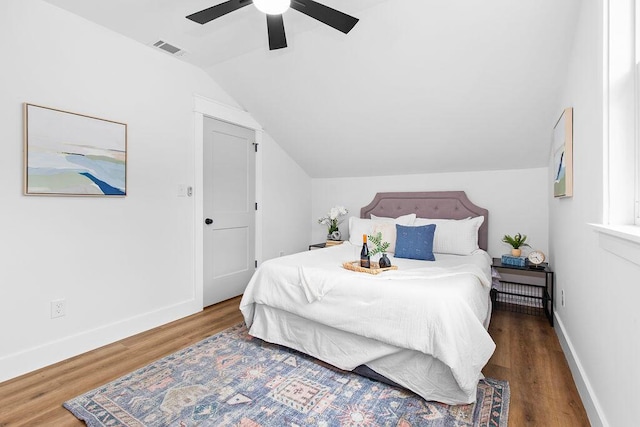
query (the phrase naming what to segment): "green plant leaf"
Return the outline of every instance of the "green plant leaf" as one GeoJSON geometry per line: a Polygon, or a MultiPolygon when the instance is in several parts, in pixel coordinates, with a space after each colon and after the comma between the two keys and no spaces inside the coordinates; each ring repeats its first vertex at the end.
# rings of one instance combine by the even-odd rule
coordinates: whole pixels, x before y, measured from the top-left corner
{"type": "Polygon", "coordinates": [[[390,245],[390,243],[382,240],[382,233],[378,232],[377,234],[373,235],[368,235],[368,240],[373,245],[369,249],[369,255],[372,256],[376,254],[386,252],[390,245]]]}
{"type": "Polygon", "coordinates": [[[510,245],[515,249],[517,249],[524,246],[529,247],[529,246],[526,242],[527,236],[520,233],[518,233],[513,236],[507,235],[503,237],[502,241],[510,245]]]}

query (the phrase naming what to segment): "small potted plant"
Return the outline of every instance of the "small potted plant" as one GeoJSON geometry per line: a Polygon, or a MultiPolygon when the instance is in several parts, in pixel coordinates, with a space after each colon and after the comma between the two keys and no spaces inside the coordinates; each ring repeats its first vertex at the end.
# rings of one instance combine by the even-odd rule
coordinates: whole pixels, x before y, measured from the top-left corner
{"type": "Polygon", "coordinates": [[[391,267],[391,263],[386,253],[390,245],[390,243],[382,240],[382,233],[378,232],[377,234],[368,236],[368,240],[373,244],[373,248],[369,250],[369,255],[372,256],[380,252],[381,257],[378,262],[380,268],[386,268],[391,267]]]}
{"type": "Polygon", "coordinates": [[[518,257],[521,256],[521,247],[529,247],[529,244],[526,243],[527,236],[520,233],[518,233],[513,236],[505,235],[502,240],[505,243],[509,244],[512,248],[511,252],[512,256],[518,257]]]}

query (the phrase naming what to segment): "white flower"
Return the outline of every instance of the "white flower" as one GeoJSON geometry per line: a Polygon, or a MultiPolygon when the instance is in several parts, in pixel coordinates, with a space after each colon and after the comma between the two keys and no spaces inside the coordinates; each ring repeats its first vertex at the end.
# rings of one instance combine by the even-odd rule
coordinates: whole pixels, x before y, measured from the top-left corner
{"type": "Polygon", "coordinates": [[[333,219],[337,219],[339,215],[339,211],[337,207],[332,207],[329,213],[329,215],[330,219],[335,220],[333,219]]]}
{"type": "Polygon", "coordinates": [[[333,206],[327,214],[323,216],[318,219],[318,223],[323,225],[328,226],[330,231],[334,231],[337,230],[338,220],[341,216],[346,215],[349,211],[343,206],[333,206]]]}

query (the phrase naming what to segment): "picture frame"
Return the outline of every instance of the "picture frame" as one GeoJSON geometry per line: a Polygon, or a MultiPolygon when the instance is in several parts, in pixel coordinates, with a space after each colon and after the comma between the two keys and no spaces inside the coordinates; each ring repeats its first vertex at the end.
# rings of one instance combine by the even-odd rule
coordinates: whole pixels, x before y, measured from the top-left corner
{"type": "Polygon", "coordinates": [[[572,197],[573,193],[573,109],[570,107],[564,109],[560,117],[554,126],[552,151],[553,161],[553,193],[556,198],[572,197]]]}
{"type": "Polygon", "coordinates": [[[24,103],[24,195],[81,196],[97,196],[120,197],[126,196],[127,158],[127,124],[29,103],[24,103]]]}

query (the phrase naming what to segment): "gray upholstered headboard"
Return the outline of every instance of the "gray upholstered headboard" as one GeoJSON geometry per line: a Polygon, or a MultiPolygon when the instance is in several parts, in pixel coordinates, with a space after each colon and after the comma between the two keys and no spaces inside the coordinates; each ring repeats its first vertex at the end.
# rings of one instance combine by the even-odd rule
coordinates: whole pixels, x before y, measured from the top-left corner
{"type": "Polygon", "coordinates": [[[370,218],[371,214],[386,217],[395,217],[416,212],[418,218],[443,219],[464,219],[469,217],[484,216],[484,221],[478,232],[478,243],[480,248],[486,251],[488,246],[488,210],[477,206],[468,199],[464,191],[445,191],[441,192],[395,192],[377,193],[372,202],[361,209],[360,218],[370,218]]]}

